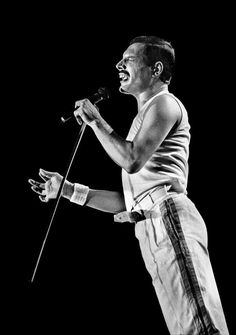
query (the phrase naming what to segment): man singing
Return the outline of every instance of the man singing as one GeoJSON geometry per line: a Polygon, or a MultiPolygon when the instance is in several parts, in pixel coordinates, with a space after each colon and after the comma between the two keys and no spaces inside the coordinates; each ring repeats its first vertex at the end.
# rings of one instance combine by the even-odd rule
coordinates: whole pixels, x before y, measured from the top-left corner
{"type": "MultiPolygon", "coordinates": [[[[120,84],[120,92],[134,96],[137,102],[137,113],[133,121],[126,139],[119,136],[100,114],[96,106],[87,99],[76,101],[74,114],[79,124],[85,123],[92,128],[95,135],[112,160],[121,167],[123,192],[96,190],[78,183],[72,183],[66,180],[62,192],[62,196],[79,205],[85,205],[103,211],[114,213],[114,220],[118,222],[130,221],[134,223],[136,236],[139,241],[142,256],[149,273],[168,328],[171,335],[191,335],[229,334],[209,257],[207,242],[207,231],[204,221],[193,203],[187,196],[188,164],[190,133],[187,111],[181,101],[168,90],[175,62],[175,54],[172,45],[163,39],[153,36],[138,36],[131,41],[121,60],[116,66],[119,72],[120,84]]],[[[60,174],[40,169],[41,182],[29,180],[34,191],[39,194],[40,200],[45,202],[56,198],[62,178],[60,174]]]]}

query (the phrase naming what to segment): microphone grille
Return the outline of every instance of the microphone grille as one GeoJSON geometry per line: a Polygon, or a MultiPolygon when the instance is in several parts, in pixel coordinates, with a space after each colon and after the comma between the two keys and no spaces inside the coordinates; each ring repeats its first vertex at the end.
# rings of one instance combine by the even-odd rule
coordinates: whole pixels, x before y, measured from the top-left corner
{"type": "Polygon", "coordinates": [[[102,98],[102,99],[106,100],[110,98],[110,91],[105,87],[101,87],[98,89],[98,93],[102,98]]]}

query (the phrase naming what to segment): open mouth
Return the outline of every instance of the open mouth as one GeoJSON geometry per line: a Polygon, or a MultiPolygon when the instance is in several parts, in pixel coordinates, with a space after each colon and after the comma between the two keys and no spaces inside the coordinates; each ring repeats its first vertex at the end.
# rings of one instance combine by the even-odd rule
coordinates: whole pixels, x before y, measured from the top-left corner
{"type": "Polygon", "coordinates": [[[120,82],[124,82],[128,81],[129,77],[129,73],[125,71],[123,71],[119,72],[119,74],[120,82]]]}

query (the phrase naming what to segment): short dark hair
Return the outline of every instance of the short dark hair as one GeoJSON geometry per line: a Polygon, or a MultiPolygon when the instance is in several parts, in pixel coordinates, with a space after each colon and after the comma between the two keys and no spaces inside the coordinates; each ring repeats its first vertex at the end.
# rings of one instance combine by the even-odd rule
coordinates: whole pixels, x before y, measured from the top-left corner
{"type": "Polygon", "coordinates": [[[160,79],[165,83],[169,83],[171,79],[174,68],[175,62],[175,52],[173,47],[170,42],[158,37],[154,36],[137,36],[130,41],[129,45],[136,43],[142,43],[145,45],[144,52],[144,60],[147,66],[153,66],[157,61],[161,61],[163,64],[163,71],[160,76],[160,79]]]}

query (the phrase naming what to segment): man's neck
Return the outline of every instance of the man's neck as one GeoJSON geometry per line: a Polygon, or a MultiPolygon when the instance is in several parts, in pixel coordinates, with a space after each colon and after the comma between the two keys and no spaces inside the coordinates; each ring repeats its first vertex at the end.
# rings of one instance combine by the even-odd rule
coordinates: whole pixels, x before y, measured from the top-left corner
{"type": "Polygon", "coordinates": [[[157,82],[155,86],[150,89],[143,92],[136,97],[137,98],[138,106],[138,110],[140,110],[145,103],[154,96],[159,93],[163,91],[164,90],[168,90],[168,85],[162,82],[157,82]]]}

